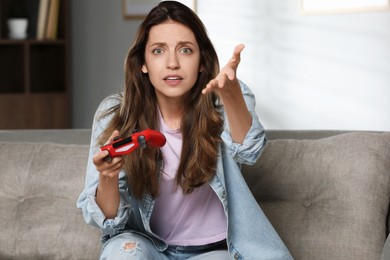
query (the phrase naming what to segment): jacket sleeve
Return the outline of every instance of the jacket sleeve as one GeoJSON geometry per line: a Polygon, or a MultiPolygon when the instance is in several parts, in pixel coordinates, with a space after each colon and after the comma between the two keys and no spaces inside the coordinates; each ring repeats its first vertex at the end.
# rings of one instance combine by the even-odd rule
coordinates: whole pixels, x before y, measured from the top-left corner
{"type": "Polygon", "coordinates": [[[225,125],[224,130],[222,134],[222,139],[226,145],[228,154],[237,162],[241,164],[254,164],[259,157],[267,141],[264,128],[260,122],[256,113],[255,108],[256,103],[254,94],[252,92],[246,84],[240,81],[240,84],[243,96],[249,111],[252,117],[252,124],[242,144],[234,143],[231,136],[228,123],[225,115],[225,125]]]}
{"type": "Polygon", "coordinates": [[[77,207],[81,209],[83,214],[84,219],[87,223],[102,229],[103,235],[113,236],[122,230],[125,226],[130,214],[131,209],[130,204],[130,197],[126,183],[125,173],[122,170],[119,175],[119,181],[120,201],[117,216],[113,219],[107,219],[99,207],[96,202],[96,193],[99,177],[99,173],[96,169],[92,161],[92,157],[99,151],[99,146],[97,142],[99,136],[105,128],[111,118],[109,116],[101,117],[102,112],[115,105],[118,104],[118,99],[112,96],[105,99],[100,105],[95,114],[92,129],[91,140],[91,144],[88,158],[85,185],[84,189],[80,195],[77,202],[77,207]]]}

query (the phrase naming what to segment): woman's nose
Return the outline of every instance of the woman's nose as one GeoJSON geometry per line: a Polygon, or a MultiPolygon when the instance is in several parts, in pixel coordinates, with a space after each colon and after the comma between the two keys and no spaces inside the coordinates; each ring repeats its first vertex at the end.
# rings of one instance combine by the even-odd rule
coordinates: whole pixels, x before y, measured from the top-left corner
{"type": "Polygon", "coordinates": [[[170,69],[176,69],[180,68],[179,62],[176,53],[172,53],[168,55],[167,66],[170,69]]]}

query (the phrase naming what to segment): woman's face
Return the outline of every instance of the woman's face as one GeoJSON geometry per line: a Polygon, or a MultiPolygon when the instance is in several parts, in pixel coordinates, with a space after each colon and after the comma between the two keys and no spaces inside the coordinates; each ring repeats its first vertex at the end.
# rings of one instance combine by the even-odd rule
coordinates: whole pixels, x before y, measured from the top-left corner
{"type": "Polygon", "coordinates": [[[187,27],[182,24],[169,20],[165,22],[154,26],[150,30],[148,39],[145,50],[145,63],[142,67],[142,73],[148,73],[151,82],[155,89],[158,101],[160,102],[179,101],[183,101],[185,96],[194,85],[197,80],[198,74],[200,70],[200,51],[194,33],[187,27]]]}

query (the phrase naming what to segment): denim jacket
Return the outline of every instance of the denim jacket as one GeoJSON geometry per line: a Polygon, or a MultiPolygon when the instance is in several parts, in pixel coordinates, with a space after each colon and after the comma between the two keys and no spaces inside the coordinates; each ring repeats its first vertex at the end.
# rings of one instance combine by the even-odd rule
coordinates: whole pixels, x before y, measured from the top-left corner
{"type": "MultiPolygon", "coordinates": [[[[252,125],[242,145],[234,143],[229,132],[228,124],[225,119],[225,128],[222,134],[223,142],[220,146],[216,175],[208,182],[220,199],[227,217],[228,228],[227,245],[232,259],[292,259],[289,252],[252,195],[240,171],[240,164],[254,164],[258,158],[266,143],[264,128],[259,121],[255,109],[255,99],[253,94],[245,84],[240,82],[245,101],[252,116],[252,125]]],[[[87,223],[100,228],[102,232],[102,243],[106,242],[110,238],[122,232],[136,232],[150,239],[159,251],[166,250],[167,244],[151,231],[150,220],[154,204],[152,197],[146,194],[142,200],[136,200],[132,195],[126,183],[126,178],[123,169],[119,174],[120,202],[117,215],[114,219],[107,219],[97,204],[95,196],[99,178],[99,174],[92,162],[92,157],[100,149],[95,143],[99,135],[105,128],[111,118],[107,117],[101,118],[99,114],[118,103],[118,99],[111,95],[101,103],[95,115],[92,129],[91,144],[87,168],[85,187],[77,202],[77,207],[82,210],[84,218],[87,223]]]]}

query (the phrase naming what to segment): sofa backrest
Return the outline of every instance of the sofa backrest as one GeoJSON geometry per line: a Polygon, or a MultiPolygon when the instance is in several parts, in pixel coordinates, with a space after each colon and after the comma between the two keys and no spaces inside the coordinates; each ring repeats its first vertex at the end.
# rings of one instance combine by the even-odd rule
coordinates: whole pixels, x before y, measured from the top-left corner
{"type": "Polygon", "coordinates": [[[98,259],[100,248],[100,230],[85,224],[80,210],[76,208],[76,201],[84,186],[86,165],[89,148],[89,138],[90,132],[86,130],[80,131],[0,131],[0,144],[2,152],[0,154],[0,220],[2,224],[0,239],[0,259],[98,259]]]}
{"type": "Polygon", "coordinates": [[[67,144],[90,145],[91,129],[50,129],[48,130],[38,129],[36,130],[0,130],[0,141],[3,142],[47,142],[63,144],[67,144]]]}
{"type": "MultiPolygon", "coordinates": [[[[389,204],[390,144],[390,133],[331,131],[267,131],[269,142],[257,163],[253,166],[243,166],[243,174],[256,199],[296,259],[378,259],[386,236],[386,219],[389,204]]],[[[0,220],[4,227],[0,236],[0,259],[98,259],[100,247],[99,241],[100,231],[84,223],[81,211],[76,208],[76,200],[84,186],[86,163],[90,139],[90,129],[85,130],[32,130],[0,131],[0,144],[2,148],[0,155],[0,220]]]]}
{"type": "Polygon", "coordinates": [[[251,190],[267,216],[296,259],[379,259],[386,236],[386,218],[388,214],[390,191],[390,133],[359,132],[317,131],[278,131],[267,134],[271,137],[260,158],[254,166],[243,166],[243,174],[251,190]]]}

